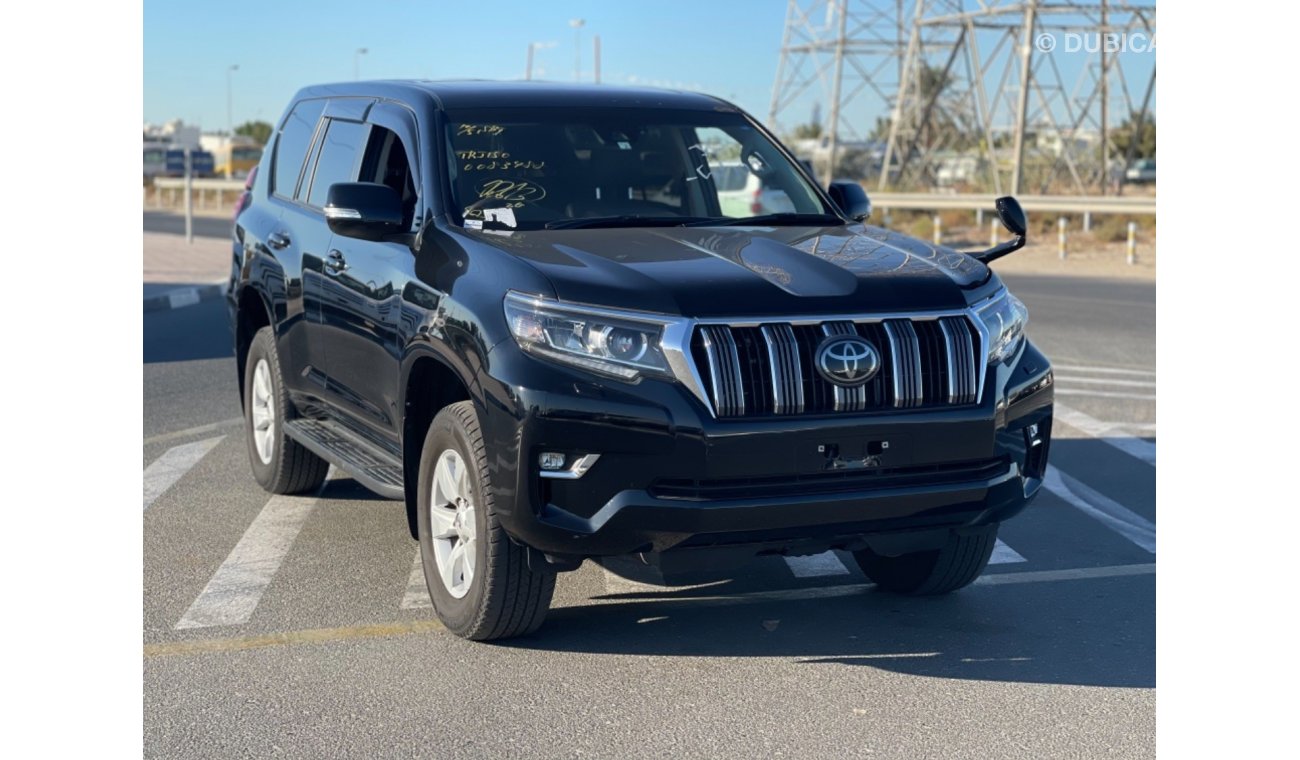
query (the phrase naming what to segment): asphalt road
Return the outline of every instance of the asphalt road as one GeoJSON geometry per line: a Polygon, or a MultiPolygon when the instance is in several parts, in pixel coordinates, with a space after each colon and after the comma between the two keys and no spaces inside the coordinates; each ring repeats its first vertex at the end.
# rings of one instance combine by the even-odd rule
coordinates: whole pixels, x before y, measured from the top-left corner
{"type": "Polygon", "coordinates": [[[1023,276],[1005,278],[1031,310],[1030,335],[1058,366],[1058,414],[1049,487],[1026,513],[1003,526],[995,562],[977,585],[942,599],[903,599],[874,591],[847,557],[831,554],[804,560],[763,559],[728,577],[700,577],[696,586],[667,589],[620,577],[591,564],[560,578],[552,615],[535,636],[502,644],[471,644],[439,630],[413,569],[415,554],[400,503],[379,500],[347,478],[330,479],[318,497],[268,497],[250,477],[221,301],[145,315],[144,738],[148,757],[286,756],[291,757],[497,756],[584,757],[1151,757],[1155,748],[1155,291],[1150,284],[1023,276]]]}
{"type": "MultiPolygon", "coordinates": [[[[195,236],[227,239],[231,238],[232,226],[231,215],[227,213],[219,216],[195,214],[192,223],[192,231],[195,236]]],[[[160,211],[143,211],[143,231],[148,232],[156,232],[183,235],[185,231],[185,223],[183,214],[160,211]]]]}

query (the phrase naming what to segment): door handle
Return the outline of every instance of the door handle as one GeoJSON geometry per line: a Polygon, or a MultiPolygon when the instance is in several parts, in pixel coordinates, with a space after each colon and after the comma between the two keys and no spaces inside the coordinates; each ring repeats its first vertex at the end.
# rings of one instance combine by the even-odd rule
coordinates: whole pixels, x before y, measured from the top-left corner
{"type": "Polygon", "coordinates": [[[347,270],[349,268],[342,254],[339,250],[336,249],[329,252],[325,265],[328,272],[333,274],[337,274],[347,270]]]}
{"type": "Polygon", "coordinates": [[[279,250],[283,249],[289,246],[291,242],[289,237],[281,233],[271,233],[267,239],[267,244],[273,248],[279,250]]]}

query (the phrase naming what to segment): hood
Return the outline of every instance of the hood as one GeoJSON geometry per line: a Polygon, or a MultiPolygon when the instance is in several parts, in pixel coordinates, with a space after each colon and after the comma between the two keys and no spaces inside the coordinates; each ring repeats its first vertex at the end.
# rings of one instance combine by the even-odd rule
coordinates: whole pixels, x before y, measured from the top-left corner
{"type": "Polygon", "coordinates": [[[968,255],[874,227],[856,224],[830,227],[661,228],[468,232],[530,263],[549,279],[561,300],[698,317],[734,315],[756,316],[828,312],[870,312],[960,308],[968,304],[969,293],[990,280],[988,268],[968,255]]]}

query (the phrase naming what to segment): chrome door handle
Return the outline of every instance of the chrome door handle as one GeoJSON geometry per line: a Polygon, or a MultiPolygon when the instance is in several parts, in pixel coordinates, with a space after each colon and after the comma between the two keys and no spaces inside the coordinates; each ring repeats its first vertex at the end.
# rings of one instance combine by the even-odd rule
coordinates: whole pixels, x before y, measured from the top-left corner
{"type": "Polygon", "coordinates": [[[341,252],[337,250],[331,250],[325,263],[325,267],[329,273],[337,274],[347,270],[349,268],[345,261],[341,252]]]}
{"type": "Polygon", "coordinates": [[[271,247],[280,250],[289,246],[291,242],[289,237],[280,233],[273,233],[267,237],[267,244],[271,247]]]}

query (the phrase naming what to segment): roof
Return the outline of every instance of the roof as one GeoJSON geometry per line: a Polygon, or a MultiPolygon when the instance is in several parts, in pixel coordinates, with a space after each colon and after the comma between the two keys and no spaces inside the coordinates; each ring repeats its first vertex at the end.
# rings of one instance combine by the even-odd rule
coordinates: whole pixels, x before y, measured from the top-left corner
{"type": "Polygon", "coordinates": [[[296,99],[311,97],[367,96],[384,97],[407,102],[430,101],[445,108],[539,107],[638,107],[715,110],[721,107],[731,110],[736,107],[717,98],[699,93],[655,88],[597,84],[576,84],[534,81],[449,80],[377,80],[308,86],[300,91],[296,99]]]}

